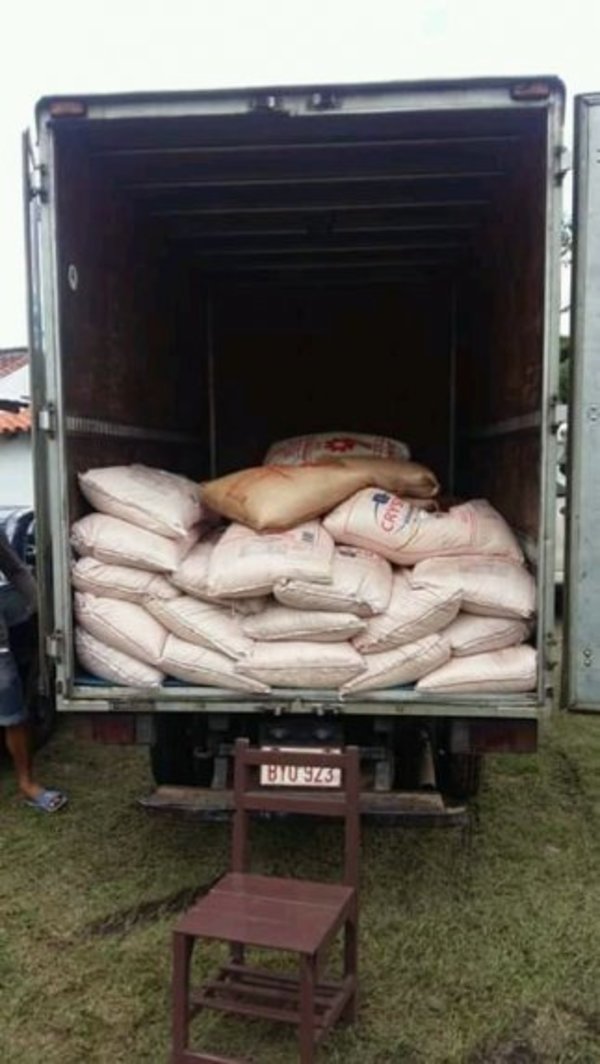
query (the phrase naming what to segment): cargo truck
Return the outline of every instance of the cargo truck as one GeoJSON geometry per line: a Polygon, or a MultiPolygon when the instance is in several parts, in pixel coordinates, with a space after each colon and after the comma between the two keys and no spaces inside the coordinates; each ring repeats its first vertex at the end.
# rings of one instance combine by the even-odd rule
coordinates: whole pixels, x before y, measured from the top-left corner
{"type": "MultiPolygon", "coordinates": [[[[477,790],[481,756],[487,752],[535,750],[539,717],[550,707],[560,684],[554,612],[555,529],[558,393],[562,184],[571,164],[561,139],[566,95],[557,77],[43,98],[37,107],[35,132],[24,137],[37,525],[44,683],[60,711],[89,716],[97,734],[133,735],[150,740],[158,804],[185,804],[193,791],[196,806],[213,812],[226,805],[232,740],[242,733],[263,744],[329,746],[351,741],[361,744],[366,808],[392,813],[413,792],[464,798],[477,790]],[[434,468],[449,495],[488,498],[517,531],[537,581],[538,685],[530,695],[438,696],[399,688],[340,700],[335,692],[278,690],[263,697],[171,684],[150,693],[95,683],[79,672],[74,650],[69,527],[85,510],[76,475],[86,468],[137,461],[202,479],[261,462],[269,444],[282,438],[329,429],[377,433],[409,441],[413,455],[434,468]]],[[[600,467],[597,448],[600,429],[600,95],[576,99],[574,327],[566,570],[565,701],[571,708],[594,711],[600,705],[600,467]]]]}

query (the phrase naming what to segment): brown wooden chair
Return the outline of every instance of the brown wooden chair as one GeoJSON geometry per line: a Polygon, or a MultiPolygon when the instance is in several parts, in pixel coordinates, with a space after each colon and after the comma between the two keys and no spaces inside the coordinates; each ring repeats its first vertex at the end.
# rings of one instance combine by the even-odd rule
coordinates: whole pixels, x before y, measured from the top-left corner
{"type": "Polygon", "coordinates": [[[172,1064],[237,1064],[241,1062],[188,1048],[190,1019],[204,1007],[234,1014],[296,1024],[299,1028],[300,1064],[313,1064],[316,1047],[328,1030],[339,1020],[355,1021],[357,1004],[358,883],[360,836],[359,792],[360,788],[358,748],[349,746],[343,753],[287,752],[252,749],[244,738],[235,743],[234,795],[235,801],[231,871],[181,917],[174,931],[173,954],[172,1064]],[[345,854],[343,883],[324,883],[248,873],[248,815],[259,811],[341,817],[345,819],[345,854]],[[267,764],[341,769],[342,787],[334,790],[295,790],[260,787],[255,781],[256,767],[267,764]],[[190,962],[196,939],[220,940],[230,945],[230,959],[211,981],[196,991],[190,987],[190,962]],[[299,971],[297,975],[253,967],[246,963],[246,947],[291,952],[299,957],[299,971]],[[340,982],[323,978],[328,951],[342,928],[344,933],[343,974],[340,982]]]}

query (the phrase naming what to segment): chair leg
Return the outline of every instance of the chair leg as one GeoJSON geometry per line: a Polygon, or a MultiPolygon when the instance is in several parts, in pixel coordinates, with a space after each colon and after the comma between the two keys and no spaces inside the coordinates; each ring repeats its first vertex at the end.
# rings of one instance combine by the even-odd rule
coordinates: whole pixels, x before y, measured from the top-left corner
{"type": "Polygon", "coordinates": [[[300,986],[300,1012],[299,1035],[300,1064],[314,1064],[315,1054],[315,1004],[314,999],[316,979],[316,956],[301,956],[300,986]]]}
{"type": "Polygon", "coordinates": [[[245,964],[245,948],[243,944],[237,943],[231,943],[230,948],[230,955],[232,963],[239,964],[245,964]]]}
{"type": "Polygon", "coordinates": [[[358,934],[357,913],[353,912],[346,922],[344,930],[344,976],[353,976],[355,981],[355,989],[345,1008],[341,1018],[348,1023],[354,1023],[357,1017],[358,1003],[357,997],[358,975],[358,934]]]}
{"type": "Polygon", "coordinates": [[[173,937],[172,991],[172,1053],[171,1064],[181,1064],[183,1057],[188,1045],[189,1021],[189,999],[190,965],[194,941],[192,937],[176,931],[173,937]]]}

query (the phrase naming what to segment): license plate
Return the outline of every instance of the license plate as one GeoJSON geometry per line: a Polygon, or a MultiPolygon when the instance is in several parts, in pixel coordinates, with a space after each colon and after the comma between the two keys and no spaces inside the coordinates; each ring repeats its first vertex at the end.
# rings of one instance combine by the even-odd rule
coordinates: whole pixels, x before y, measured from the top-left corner
{"type": "MultiPolygon", "coordinates": [[[[341,784],[341,768],[317,766],[312,765],[292,766],[262,764],[260,768],[260,782],[262,786],[326,788],[339,788],[341,784]]],[[[320,753],[340,753],[338,749],[311,748],[285,747],[262,747],[263,750],[275,750],[279,752],[320,753]]]]}

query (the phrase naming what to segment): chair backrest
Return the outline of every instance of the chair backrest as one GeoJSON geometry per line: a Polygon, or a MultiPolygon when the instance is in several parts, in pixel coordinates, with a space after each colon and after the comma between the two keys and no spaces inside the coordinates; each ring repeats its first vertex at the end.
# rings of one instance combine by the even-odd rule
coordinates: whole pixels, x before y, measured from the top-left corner
{"type": "Polygon", "coordinates": [[[237,873],[247,871],[249,858],[248,822],[250,813],[259,812],[292,813],[343,818],[345,822],[344,843],[344,883],[358,889],[360,838],[360,772],[358,747],[348,746],[343,752],[288,751],[251,748],[248,739],[238,738],[235,743],[234,798],[235,807],[232,846],[232,870],[237,873]],[[329,788],[293,790],[259,785],[253,777],[252,770],[263,765],[341,769],[342,787],[334,789],[329,788]]]}

